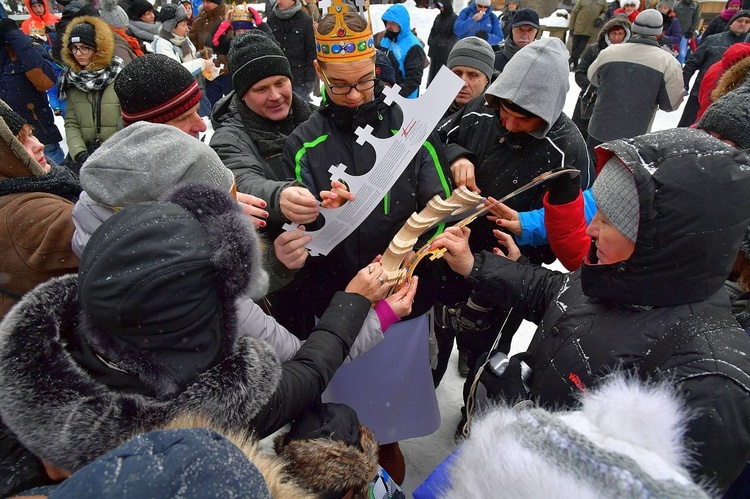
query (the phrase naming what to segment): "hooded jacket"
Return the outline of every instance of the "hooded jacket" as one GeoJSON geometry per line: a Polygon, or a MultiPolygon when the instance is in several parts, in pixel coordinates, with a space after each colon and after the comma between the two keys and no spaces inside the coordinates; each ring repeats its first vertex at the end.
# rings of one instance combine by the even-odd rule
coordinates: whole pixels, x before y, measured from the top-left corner
{"type": "Polygon", "coordinates": [[[700,86],[698,98],[700,105],[696,118],[696,123],[709,106],[725,94],[741,85],[750,73],[750,43],[737,43],[728,48],[723,54],[722,59],[709,67],[704,76],[700,86]]]}
{"type": "Polygon", "coordinates": [[[54,86],[57,78],[51,59],[42,46],[33,42],[20,30],[11,30],[4,35],[4,45],[0,47],[0,98],[34,127],[34,135],[44,144],[57,144],[63,139],[54,121],[54,116],[50,106],[46,91],[54,86]]]}
{"type": "MultiPolygon", "coordinates": [[[[53,164],[49,176],[38,162],[32,158],[1,117],[0,120],[0,214],[0,252],[5,278],[0,286],[0,318],[4,316],[20,296],[47,279],[74,271],[78,268],[78,259],[65,239],[72,236],[74,228],[71,216],[74,201],[80,191],[77,181],[67,169],[53,164]],[[31,180],[28,184],[21,184],[24,178],[31,180]],[[31,179],[39,179],[45,184],[35,183],[31,179]]],[[[6,105],[0,100],[0,106],[6,105]]]]}
{"type": "Polygon", "coordinates": [[[60,18],[51,11],[47,0],[42,0],[45,10],[44,14],[41,16],[37,15],[32,9],[30,0],[23,0],[30,17],[23,21],[21,26],[21,30],[28,35],[32,30],[44,32],[46,27],[54,27],[60,18]]]}
{"type": "MultiPolygon", "coordinates": [[[[66,139],[70,157],[74,159],[82,152],[87,152],[87,148],[94,140],[97,134],[96,120],[100,119],[100,131],[99,138],[102,143],[116,131],[120,117],[120,104],[112,82],[100,92],[85,92],[72,85],[67,88],[67,100],[65,124],[66,139]],[[100,109],[100,118],[96,117],[96,109],[100,109]]],[[[61,53],[64,63],[77,73],[84,69],[70,52],[69,47],[70,33],[75,26],[82,23],[89,23],[95,28],[97,48],[91,63],[86,69],[94,71],[106,68],[113,61],[115,45],[114,33],[104,21],[95,17],[87,16],[73,19],[66,28],[61,53]]]]}
{"type": "Polygon", "coordinates": [[[401,88],[400,95],[410,98],[414,98],[418,96],[424,68],[425,54],[420,41],[411,30],[409,13],[403,5],[397,4],[390,7],[382,16],[383,22],[392,22],[398,25],[401,30],[396,34],[395,41],[385,35],[380,43],[381,48],[386,51],[388,58],[396,72],[396,82],[401,88]]]}
{"type": "Polygon", "coordinates": [[[475,292],[492,303],[515,306],[514,310],[539,326],[530,345],[526,361],[532,369],[530,398],[537,399],[544,407],[575,406],[577,393],[600,384],[601,379],[615,369],[637,370],[646,355],[678,324],[705,315],[720,319],[724,325],[707,328],[677,347],[659,366],[656,376],[672,380],[694,415],[688,429],[689,448],[696,462],[691,471],[696,478],[706,478],[724,490],[743,469],[750,455],[750,361],[745,353],[750,347],[750,338],[733,320],[722,284],[729,273],[750,218],[750,199],[746,195],[750,180],[747,155],[698,130],[679,128],[605,144],[599,148],[599,165],[614,155],[634,177],[638,193],[640,214],[634,253],[625,261],[607,265],[594,265],[596,248],[593,242],[588,261],[576,273],[564,274],[513,262],[487,253],[478,255],[469,279],[476,283],[475,292]]]}
{"type": "Polygon", "coordinates": [[[476,3],[472,2],[468,6],[461,11],[454,25],[454,31],[458,38],[461,39],[471,36],[477,36],[478,32],[482,31],[486,33],[486,40],[492,46],[498,45],[503,41],[504,37],[501,25],[499,20],[492,10],[492,8],[488,9],[479,21],[474,21],[473,16],[477,14],[476,3]]]}
{"type": "Polygon", "coordinates": [[[622,44],[611,46],[602,51],[588,69],[587,75],[592,84],[598,88],[598,95],[588,129],[589,135],[597,140],[603,141],[632,137],[649,132],[658,108],[669,112],[677,109],[685,96],[681,78],[681,66],[672,54],[660,48],[655,38],[637,36],[622,44]],[[625,90],[634,81],[638,82],[639,92],[629,92],[625,90]]]}
{"type": "Polygon", "coordinates": [[[457,16],[450,1],[442,1],[443,10],[436,16],[428,38],[429,54],[431,62],[439,67],[446,63],[450,52],[457,40],[453,27],[457,16]]]}
{"type": "Polygon", "coordinates": [[[698,97],[700,88],[705,74],[710,67],[721,59],[728,48],[735,44],[744,42],[745,34],[739,35],[735,35],[730,29],[719,34],[712,35],[704,39],[696,51],[690,54],[685,61],[682,71],[683,81],[685,89],[689,88],[690,80],[697,70],[698,74],[690,91],[690,98],[698,97]]]}
{"type": "MultiPolygon", "coordinates": [[[[146,223],[158,216],[174,219],[199,217],[210,242],[197,241],[193,247],[212,246],[215,255],[210,260],[222,278],[216,280],[221,312],[214,318],[220,323],[219,354],[211,364],[184,384],[174,382],[171,365],[181,365],[178,357],[168,365],[166,353],[154,358],[155,350],[144,349],[154,342],[143,342],[144,347],[125,346],[120,328],[129,326],[127,305],[146,298],[130,294],[113,304],[112,314],[105,314],[107,300],[117,299],[117,291],[108,296],[90,294],[97,288],[80,288],[87,274],[65,276],[47,282],[28,294],[0,325],[0,400],[0,416],[27,449],[48,462],[72,472],[117,446],[125,436],[158,427],[180,414],[199,415],[226,431],[255,431],[261,439],[283,426],[318,398],[347,353],[369,309],[369,300],[357,294],[339,292],[333,300],[331,312],[324,314],[311,335],[292,360],[280,365],[272,349],[265,342],[238,335],[234,317],[234,300],[257,282],[257,273],[261,272],[257,242],[247,219],[223,192],[194,185],[178,189],[169,199],[172,204],[143,203],[120,212],[96,233],[106,246],[118,243],[110,230],[118,230],[117,219],[127,222],[118,237],[127,237],[133,223],[146,223]],[[100,324],[104,313],[111,325],[93,324],[90,311],[83,315],[81,308],[84,299],[96,304],[100,324]],[[252,263],[247,260],[249,253],[256,256],[252,263]]],[[[188,336],[205,336],[203,329],[190,332],[194,324],[172,324],[188,336]]],[[[124,272],[113,277],[120,291],[131,273],[124,272]]],[[[157,321],[162,317],[146,318],[145,326],[157,321]]]]}
{"type": "MultiPolygon", "coordinates": [[[[559,39],[548,38],[536,41],[523,48],[510,62],[507,68],[488,88],[485,95],[472,100],[438,129],[441,139],[445,143],[449,164],[464,156],[474,164],[476,181],[484,196],[492,196],[498,199],[527,183],[540,174],[563,165],[581,170],[583,187],[593,178],[585,144],[578,129],[562,111],[569,86],[568,79],[567,50],[559,39]],[[544,119],[544,126],[528,134],[512,134],[504,128],[497,113],[486,106],[485,101],[493,103],[502,97],[544,119]]],[[[491,230],[496,225],[481,217],[474,222],[471,235],[473,248],[489,249],[497,245],[491,230]]],[[[537,186],[508,200],[507,205],[518,211],[528,211],[542,207],[542,199],[545,189],[537,186]]],[[[547,246],[536,247],[524,246],[523,253],[537,263],[554,259],[547,246]]]]}

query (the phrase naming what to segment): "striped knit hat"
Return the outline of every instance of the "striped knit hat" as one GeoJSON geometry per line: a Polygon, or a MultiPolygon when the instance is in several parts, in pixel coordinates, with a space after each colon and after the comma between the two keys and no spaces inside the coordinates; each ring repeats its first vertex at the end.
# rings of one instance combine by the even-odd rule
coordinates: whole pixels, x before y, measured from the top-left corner
{"type": "Polygon", "coordinates": [[[138,121],[146,121],[154,123],[165,123],[185,113],[198,104],[202,97],[202,92],[190,72],[178,62],[163,55],[147,54],[132,61],[123,68],[114,83],[114,89],[120,101],[122,118],[126,126],[138,121]]]}

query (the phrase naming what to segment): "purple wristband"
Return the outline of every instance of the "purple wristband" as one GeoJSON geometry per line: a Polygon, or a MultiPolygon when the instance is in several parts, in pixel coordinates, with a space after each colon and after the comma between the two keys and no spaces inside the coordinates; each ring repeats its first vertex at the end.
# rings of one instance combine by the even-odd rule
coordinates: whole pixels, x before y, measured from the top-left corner
{"type": "Polygon", "coordinates": [[[389,304],[385,299],[381,299],[376,305],[374,309],[379,319],[381,326],[382,333],[384,334],[389,327],[400,320],[400,318],[393,310],[389,304]]]}

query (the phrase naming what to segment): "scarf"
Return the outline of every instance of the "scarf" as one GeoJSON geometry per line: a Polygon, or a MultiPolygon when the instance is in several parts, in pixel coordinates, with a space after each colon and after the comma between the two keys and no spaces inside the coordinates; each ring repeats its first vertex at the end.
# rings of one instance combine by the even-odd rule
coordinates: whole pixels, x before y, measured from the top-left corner
{"type": "Polygon", "coordinates": [[[66,67],[61,74],[58,85],[59,97],[60,100],[65,100],[67,97],[66,89],[72,85],[84,92],[92,92],[101,91],[112,82],[122,69],[124,65],[121,58],[114,56],[108,66],[100,70],[92,71],[83,70],[77,73],[70,67],[66,67]]]}
{"type": "Polygon", "coordinates": [[[161,25],[160,23],[148,23],[138,20],[131,19],[129,22],[129,28],[135,37],[139,39],[150,43],[158,36],[161,25]]]}
{"type": "Polygon", "coordinates": [[[284,20],[289,19],[302,9],[302,6],[300,0],[296,0],[294,6],[288,9],[284,10],[279,10],[277,2],[273,7],[273,11],[278,18],[284,20]]]}
{"type": "Polygon", "coordinates": [[[233,100],[244,126],[245,130],[258,147],[261,153],[267,158],[281,153],[287,138],[294,130],[298,126],[307,120],[312,114],[310,107],[297,93],[293,94],[289,115],[282,121],[273,121],[260,116],[249,109],[238,95],[234,95],[233,100]]]}
{"type": "Polygon", "coordinates": [[[4,180],[0,180],[0,196],[19,193],[29,193],[38,192],[56,195],[66,199],[72,202],[76,202],[81,189],[78,180],[71,171],[67,168],[54,164],[51,160],[47,159],[48,163],[51,167],[50,171],[44,175],[38,176],[17,177],[4,180]]]}
{"type": "Polygon", "coordinates": [[[188,62],[194,59],[193,53],[189,38],[186,36],[179,36],[162,28],[159,31],[159,36],[173,44],[176,47],[181,48],[181,62],[188,62]]]}
{"type": "Polygon", "coordinates": [[[141,48],[140,44],[137,39],[127,34],[125,29],[121,28],[116,28],[110,25],[110,27],[114,32],[122,37],[130,46],[138,57],[143,56],[144,54],[141,48]]]}
{"type": "Polygon", "coordinates": [[[739,11],[734,11],[727,9],[732,5],[737,5],[741,7],[741,2],[738,0],[731,0],[726,4],[726,8],[724,8],[720,14],[721,18],[725,21],[729,21],[733,15],[739,11]]]}

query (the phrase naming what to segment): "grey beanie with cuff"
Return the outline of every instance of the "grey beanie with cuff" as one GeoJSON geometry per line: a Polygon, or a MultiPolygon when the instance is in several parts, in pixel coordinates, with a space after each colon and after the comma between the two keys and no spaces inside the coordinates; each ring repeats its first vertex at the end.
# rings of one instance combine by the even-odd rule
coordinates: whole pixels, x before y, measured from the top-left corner
{"type": "Polygon", "coordinates": [[[648,9],[638,14],[632,26],[632,32],[635,34],[647,36],[657,36],[662,34],[663,30],[663,15],[657,9],[648,9]]]}
{"type": "Polygon", "coordinates": [[[593,187],[593,194],[597,207],[628,240],[635,242],[638,234],[639,216],[639,199],[635,179],[632,174],[619,158],[614,156],[607,161],[598,175],[593,187]]]}
{"type": "Polygon", "coordinates": [[[472,36],[459,40],[453,47],[448,57],[446,65],[451,69],[456,66],[467,66],[478,70],[485,74],[489,82],[491,80],[494,69],[495,53],[487,41],[477,37],[472,36]]]}

